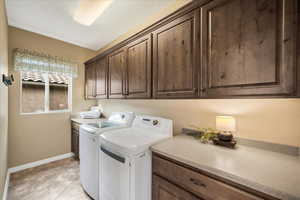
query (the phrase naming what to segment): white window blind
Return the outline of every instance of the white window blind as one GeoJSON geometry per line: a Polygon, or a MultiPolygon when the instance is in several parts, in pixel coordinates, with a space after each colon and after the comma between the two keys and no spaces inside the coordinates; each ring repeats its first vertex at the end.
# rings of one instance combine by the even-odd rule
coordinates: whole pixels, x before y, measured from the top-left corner
{"type": "Polygon", "coordinates": [[[14,66],[15,70],[25,72],[35,72],[53,74],[62,75],[70,77],[77,77],[77,72],[78,64],[67,59],[56,56],[53,56],[35,51],[26,49],[15,49],[14,52],[14,66]]]}

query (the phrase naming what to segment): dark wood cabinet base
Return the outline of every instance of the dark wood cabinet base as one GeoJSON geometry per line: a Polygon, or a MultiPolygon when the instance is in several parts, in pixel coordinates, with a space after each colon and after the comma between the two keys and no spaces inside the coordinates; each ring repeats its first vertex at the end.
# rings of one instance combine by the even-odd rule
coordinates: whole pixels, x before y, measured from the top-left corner
{"type": "Polygon", "coordinates": [[[75,122],[71,122],[71,151],[74,155],[74,158],[77,160],[79,160],[79,126],[81,125],[75,122]]]}
{"type": "Polygon", "coordinates": [[[195,168],[188,165],[171,159],[156,153],[153,154],[152,163],[153,179],[152,188],[153,200],[169,200],[185,199],[189,196],[189,199],[220,200],[276,200],[277,198],[272,197],[244,186],[225,179],[201,170],[195,168]]]}

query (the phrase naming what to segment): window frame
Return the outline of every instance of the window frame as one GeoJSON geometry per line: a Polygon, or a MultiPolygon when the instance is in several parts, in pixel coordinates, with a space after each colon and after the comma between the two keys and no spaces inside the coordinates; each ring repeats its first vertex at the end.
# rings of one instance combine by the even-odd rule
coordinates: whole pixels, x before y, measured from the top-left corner
{"type": "Polygon", "coordinates": [[[71,113],[72,111],[72,92],[73,78],[71,77],[67,77],[69,78],[68,83],[68,109],[58,110],[49,110],[50,106],[50,90],[49,77],[49,73],[41,73],[44,78],[45,82],[44,103],[44,111],[42,112],[27,112],[29,113],[23,112],[22,100],[23,98],[23,83],[22,74],[23,72],[22,71],[19,73],[20,77],[20,95],[19,99],[20,103],[20,112],[19,110],[20,115],[35,115],[46,114],[65,113],[71,113]]]}

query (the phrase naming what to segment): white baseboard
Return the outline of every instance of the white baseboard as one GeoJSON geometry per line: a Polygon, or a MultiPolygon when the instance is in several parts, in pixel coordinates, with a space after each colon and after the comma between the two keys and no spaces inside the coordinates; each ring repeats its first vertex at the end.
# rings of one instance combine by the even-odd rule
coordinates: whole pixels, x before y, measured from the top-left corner
{"type": "Polygon", "coordinates": [[[64,154],[52,157],[46,159],[33,162],[18,166],[11,168],[8,169],[9,174],[10,173],[13,173],[27,169],[35,167],[46,164],[51,162],[60,160],[72,157],[75,155],[72,153],[66,153],[68,154],[64,154]]]}
{"type": "Polygon", "coordinates": [[[3,196],[2,200],[7,200],[8,189],[9,185],[10,175],[9,171],[7,171],[6,179],[4,189],[3,196]]]}

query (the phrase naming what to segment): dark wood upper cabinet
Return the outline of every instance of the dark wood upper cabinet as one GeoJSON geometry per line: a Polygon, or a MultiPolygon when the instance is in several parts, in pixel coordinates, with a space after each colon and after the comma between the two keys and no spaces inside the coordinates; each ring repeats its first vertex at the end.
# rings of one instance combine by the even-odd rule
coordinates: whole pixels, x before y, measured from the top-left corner
{"type": "Polygon", "coordinates": [[[115,51],[108,56],[108,63],[109,69],[108,78],[109,82],[108,87],[108,94],[109,98],[125,98],[125,92],[124,94],[125,86],[125,82],[126,58],[126,52],[124,48],[115,51]]]}
{"type": "Polygon", "coordinates": [[[96,96],[96,69],[96,63],[94,62],[87,64],[85,68],[85,93],[86,99],[94,99],[96,96]]]}
{"type": "Polygon", "coordinates": [[[300,97],[300,63],[297,57],[300,53],[300,21],[298,0],[202,0],[192,2],[170,15],[97,56],[86,63],[86,97],[91,99],[100,98],[134,98],[139,99],[154,98],[169,99],[174,98],[178,99],[185,98],[231,98],[300,97]],[[106,59],[106,68],[105,62],[102,58],[106,59]]]}
{"type": "Polygon", "coordinates": [[[107,98],[107,74],[108,70],[107,57],[103,57],[103,58],[98,60],[96,63],[96,90],[95,92],[96,98],[107,98]]]}
{"type": "Polygon", "coordinates": [[[199,87],[198,80],[199,65],[197,59],[199,33],[199,28],[200,24],[199,17],[199,9],[196,9],[182,16],[159,28],[153,32],[153,94],[154,98],[193,98],[198,96],[198,91],[199,87]]]}
{"type": "Polygon", "coordinates": [[[127,59],[126,82],[126,98],[151,98],[151,66],[151,57],[152,45],[151,36],[150,34],[132,42],[126,46],[127,59]]]}
{"type": "Polygon", "coordinates": [[[205,87],[207,97],[246,96],[258,96],[262,95],[266,96],[295,95],[296,87],[296,47],[297,11],[296,0],[258,0],[254,1],[244,0],[214,0],[201,8],[202,20],[202,46],[201,50],[203,69],[203,84],[205,87]]]}

